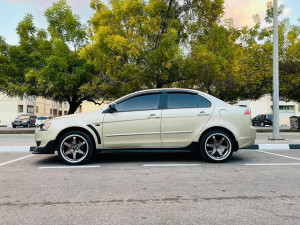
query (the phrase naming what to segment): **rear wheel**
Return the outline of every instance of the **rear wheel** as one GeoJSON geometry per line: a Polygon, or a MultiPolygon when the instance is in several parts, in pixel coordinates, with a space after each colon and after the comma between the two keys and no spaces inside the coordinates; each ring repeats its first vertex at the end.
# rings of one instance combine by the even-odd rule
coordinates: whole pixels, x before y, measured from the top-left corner
{"type": "Polygon", "coordinates": [[[261,127],[263,127],[265,126],[264,122],[261,122],[260,126],[261,124],[261,127]]]}
{"type": "Polygon", "coordinates": [[[58,144],[58,154],[60,158],[64,163],[72,165],[76,165],[83,164],[89,161],[93,155],[94,149],[93,143],[91,139],[86,133],[79,131],[70,131],[62,136],[59,141],[58,144]]]}
{"type": "Polygon", "coordinates": [[[220,130],[212,130],[207,133],[201,138],[200,143],[200,153],[203,158],[207,161],[214,162],[223,162],[229,159],[231,156],[235,147],[235,143],[231,135],[224,131],[220,130]]]}

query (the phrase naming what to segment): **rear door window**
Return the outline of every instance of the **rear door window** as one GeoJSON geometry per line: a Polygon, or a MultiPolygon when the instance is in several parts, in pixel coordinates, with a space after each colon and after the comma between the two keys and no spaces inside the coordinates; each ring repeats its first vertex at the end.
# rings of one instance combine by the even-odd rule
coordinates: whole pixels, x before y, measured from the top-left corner
{"type": "Polygon", "coordinates": [[[167,95],[167,107],[168,109],[185,108],[206,108],[211,107],[211,102],[205,98],[199,95],[191,93],[183,93],[173,92],[169,92],[167,95]]]}
{"type": "Polygon", "coordinates": [[[198,107],[201,108],[207,108],[211,107],[211,102],[207,99],[199,95],[198,98],[198,107]]]}
{"type": "Polygon", "coordinates": [[[185,108],[197,108],[198,106],[198,95],[194,94],[186,93],[179,93],[173,92],[175,93],[169,92],[167,96],[167,107],[168,109],[185,108]]]}

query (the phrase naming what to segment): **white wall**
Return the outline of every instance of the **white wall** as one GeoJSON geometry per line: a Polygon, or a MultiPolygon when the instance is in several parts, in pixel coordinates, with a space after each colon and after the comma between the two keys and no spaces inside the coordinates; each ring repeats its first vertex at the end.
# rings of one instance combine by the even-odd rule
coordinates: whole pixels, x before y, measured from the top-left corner
{"type": "Polygon", "coordinates": [[[0,125],[11,125],[11,123],[18,115],[18,98],[14,97],[12,98],[7,96],[0,92],[0,125]]]}

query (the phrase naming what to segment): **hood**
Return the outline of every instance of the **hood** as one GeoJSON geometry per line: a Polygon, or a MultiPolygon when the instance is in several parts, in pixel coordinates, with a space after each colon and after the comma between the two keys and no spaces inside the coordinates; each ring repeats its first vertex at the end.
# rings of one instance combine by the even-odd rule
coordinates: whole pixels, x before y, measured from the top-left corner
{"type": "Polygon", "coordinates": [[[98,114],[104,112],[102,111],[106,109],[104,108],[105,109],[100,109],[95,111],[83,113],[79,113],[68,115],[57,117],[50,120],[49,121],[64,119],[72,118],[76,118],[88,116],[94,114],[98,114]]]}

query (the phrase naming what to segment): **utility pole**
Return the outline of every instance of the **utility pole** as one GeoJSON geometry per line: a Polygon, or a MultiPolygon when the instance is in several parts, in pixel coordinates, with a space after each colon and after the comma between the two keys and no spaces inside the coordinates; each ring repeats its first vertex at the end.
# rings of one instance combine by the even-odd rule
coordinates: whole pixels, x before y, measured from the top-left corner
{"type": "Polygon", "coordinates": [[[278,4],[277,0],[273,0],[273,135],[272,140],[281,140],[284,138],[280,138],[279,121],[279,75],[278,54],[278,4]]]}

